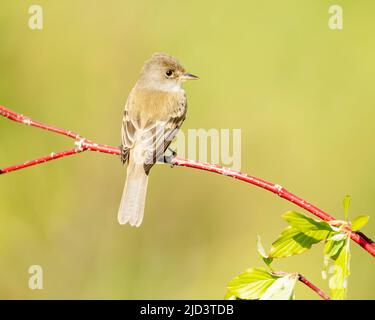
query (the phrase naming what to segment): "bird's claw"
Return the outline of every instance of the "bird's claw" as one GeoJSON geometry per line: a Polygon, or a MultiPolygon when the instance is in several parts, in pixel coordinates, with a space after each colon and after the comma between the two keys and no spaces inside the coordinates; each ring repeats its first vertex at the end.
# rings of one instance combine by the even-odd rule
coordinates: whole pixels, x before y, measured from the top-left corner
{"type": "Polygon", "coordinates": [[[172,169],[174,166],[172,161],[175,156],[173,155],[169,155],[171,156],[166,156],[162,157],[164,158],[164,161],[163,162],[170,165],[172,169]]]}
{"type": "Polygon", "coordinates": [[[158,161],[159,161],[166,164],[170,164],[173,169],[173,160],[176,156],[177,154],[172,148],[168,148],[168,152],[169,150],[171,153],[171,155],[162,155],[158,161]]]}
{"type": "Polygon", "coordinates": [[[176,157],[177,156],[177,152],[173,149],[170,147],[168,147],[168,150],[172,153],[172,157],[176,157]]]}

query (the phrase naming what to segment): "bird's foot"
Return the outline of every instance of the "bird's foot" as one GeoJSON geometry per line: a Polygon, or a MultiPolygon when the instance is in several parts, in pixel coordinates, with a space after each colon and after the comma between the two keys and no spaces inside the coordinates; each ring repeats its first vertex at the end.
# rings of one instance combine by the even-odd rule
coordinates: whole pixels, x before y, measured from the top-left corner
{"type": "Polygon", "coordinates": [[[174,166],[172,161],[174,157],[173,155],[168,156],[164,155],[163,160],[164,163],[169,164],[173,169],[173,165],[174,166]]]}
{"type": "Polygon", "coordinates": [[[173,149],[170,147],[168,147],[168,150],[171,152],[172,156],[172,157],[176,157],[177,156],[177,152],[173,149]]]}
{"type": "Polygon", "coordinates": [[[169,155],[164,154],[164,155],[160,157],[159,161],[166,164],[170,164],[173,169],[173,162],[172,160],[176,157],[177,153],[173,149],[169,147],[168,150],[169,151],[172,153],[169,155]]]}

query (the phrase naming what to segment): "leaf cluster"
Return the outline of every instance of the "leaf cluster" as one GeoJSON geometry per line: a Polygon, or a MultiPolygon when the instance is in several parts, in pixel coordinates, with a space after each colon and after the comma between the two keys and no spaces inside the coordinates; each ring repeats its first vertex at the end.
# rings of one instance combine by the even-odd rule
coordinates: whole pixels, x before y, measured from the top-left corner
{"type": "Polygon", "coordinates": [[[345,196],[343,204],[346,221],[320,221],[309,217],[301,213],[289,211],[281,216],[288,224],[271,246],[268,253],[264,248],[258,235],[257,248],[260,257],[268,268],[250,268],[230,281],[227,286],[227,292],[226,299],[252,299],[269,300],[276,299],[281,300],[294,299],[294,291],[299,275],[295,273],[275,272],[271,266],[275,259],[284,258],[304,253],[317,243],[324,242],[324,264],[322,274],[323,278],[327,279],[332,299],[345,299],[347,295],[347,286],[350,273],[350,233],[358,230],[368,223],[369,217],[365,215],[359,216],[351,222],[348,221],[348,211],[350,203],[350,196],[345,196]]]}

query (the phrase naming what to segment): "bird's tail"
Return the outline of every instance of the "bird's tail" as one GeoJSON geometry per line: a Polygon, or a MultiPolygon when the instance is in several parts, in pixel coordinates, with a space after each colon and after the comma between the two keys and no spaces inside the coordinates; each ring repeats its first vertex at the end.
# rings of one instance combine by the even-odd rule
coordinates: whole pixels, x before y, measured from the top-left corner
{"type": "Polygon", "coordinates": [[[127,170],[127,176],[125,185],[118,213],[118,220],[120,224],[125,224],[129,222],[129,225],[139,227],[141,224],[143,219],[146,195],[147,192],[148,176],[145,172],[143,164],[136,164],[130,160],[127,170]]]}

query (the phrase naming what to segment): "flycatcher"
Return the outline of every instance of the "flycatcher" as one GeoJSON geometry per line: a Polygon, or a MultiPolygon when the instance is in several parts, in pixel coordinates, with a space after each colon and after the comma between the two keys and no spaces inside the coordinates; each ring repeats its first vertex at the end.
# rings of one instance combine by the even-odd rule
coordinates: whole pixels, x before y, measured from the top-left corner
{"type": "Polygon", "coordinates": [[[131,91],[126,102],[121,131],[122,142],[121,151],[121,159],[124,165],[127,161],[127,176],[118,214],[118,220],[120,224],[128,223],[132,226],[139,227],[143,219],[149,172],[152,167],[164,154],[185,118],[187,110],[187,100],[185,92],[182,87],[182,83],[186,80],[199,79],[194,75],[187,73],[177,59],[164,53],[155,53],[144,65],[139,79],[131,91]]]}

